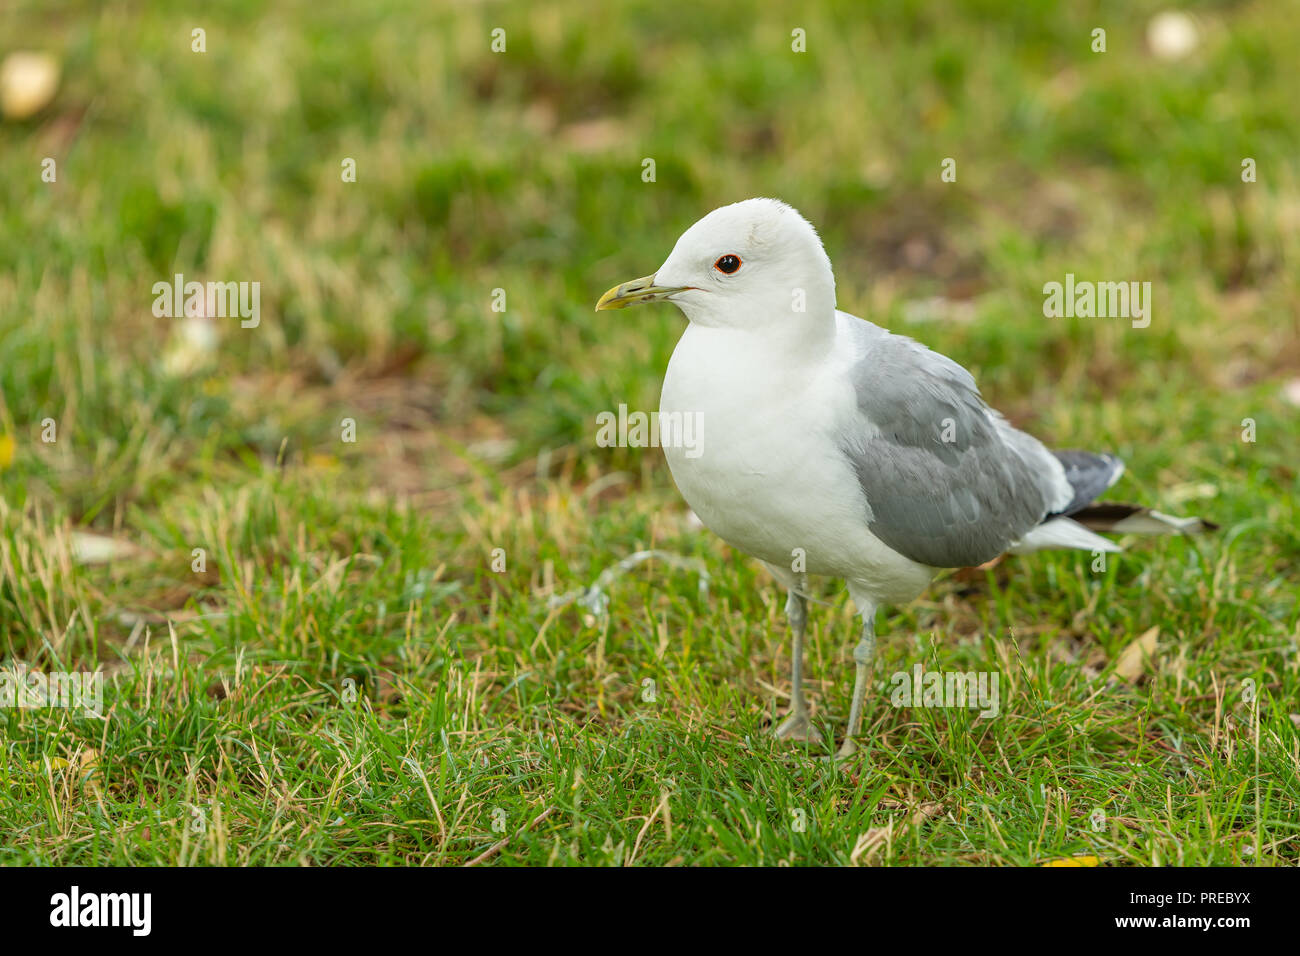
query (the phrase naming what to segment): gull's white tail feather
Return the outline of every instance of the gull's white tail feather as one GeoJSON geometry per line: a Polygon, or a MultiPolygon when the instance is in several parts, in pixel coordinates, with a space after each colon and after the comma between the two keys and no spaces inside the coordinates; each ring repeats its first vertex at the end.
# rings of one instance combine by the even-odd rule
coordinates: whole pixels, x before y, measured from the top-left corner
{"type": "Polygon", "coordinates": [[[1008,549],[1011,554],[1024,554],[1046,549],[1071,549],[1107,552],[1118,552],[1123,550],[1121,546],[1097,534],[1070,518],[1058,516],[1034,528],[1008,549]]]}
{"type": "Polygon", "coordinates": [[[1161,535],[1188,534],[1216,530],[1218,526],[1198,517],[1176,517],[1138,506],[1114,503],[1099,503],[1085,508],[1068,517],[1054,518],[1036,527],[1008,549],[1009,553],[1022,554],[1045,549],[1072,549],[1113,552],[1121,551],[1122,547],[1096,533],[1161,535]]]}

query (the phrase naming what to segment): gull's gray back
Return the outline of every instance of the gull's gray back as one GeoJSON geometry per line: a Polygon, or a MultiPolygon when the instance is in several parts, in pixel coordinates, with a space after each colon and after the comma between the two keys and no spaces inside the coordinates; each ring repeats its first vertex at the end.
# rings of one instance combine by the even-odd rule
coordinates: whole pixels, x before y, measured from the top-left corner
{"type": "Polygon", "coordinates": [[[1060,466],[1037,440],[1012,428],[985,405],[970,374],[958,364],[908,338],[894,335],[856,318],[840,314],[860,327],[849,330],[863,351],[850,373],[863,421],[859,433],[845,437],[842,447],[854,467],[866,501],[870,531],[891,548],[919,563],[935,567],[972,567],[998,556],[1060,504],[1060,466]]]}

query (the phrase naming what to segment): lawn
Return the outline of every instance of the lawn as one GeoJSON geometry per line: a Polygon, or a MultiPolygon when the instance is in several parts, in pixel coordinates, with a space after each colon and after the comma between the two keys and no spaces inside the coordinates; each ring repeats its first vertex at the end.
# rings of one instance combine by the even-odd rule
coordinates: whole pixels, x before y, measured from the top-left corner
{"type": "Polygon", "coordinates": [[[0,121],[0,663],[14,671],[103,673],[102,709],[0,707],[0,864],[461,865],[1035,865],[1077,856],[1106,865],[1300,863],[1300,126],[1294,65],[1300,20],[1283,2],[1193,2],[1196,47],[1175,58],[1147,36],[1159,3],[632,3],[222,2],[188,13],[168,5],[16,0],[0,48],[53,53],[63,74],[54,101],[32,117],[0,121]],[[805,681],[825,747],[776,743],[765,732],[788,705],[790,638],[781,590],[760,566],[698,525],[676,491],[659,449],[600,446],[600,412],[657,409],[662,373],[685,321],[672,306],[593,313],[604,289],[657,268],[682,230],[715,206],[756,195],[782,197],[816,223],[836,268],[839,307],[916,338],[972,369],[989,403],[1051,445],[1117,452],[1129,465],[1112,497],[1212,519],[1221,529],[1199,538],[1132,539],[1100,568],[1090,553],[1048,552],[945,575],[915,604],[885,610],[860,753],[840,767],[825,761],[848,712],[857,619],[840,582],[816,582],[805,681]],[[1152,283],[1152,320],[1044,316],[1044,285],[1067,277],[1152,283]],[[1000,711],[893,705],[891,675],[924,670],[999,675],[1000,711]],[[260,284],[258,319],[156,315],[156,291],[175,278],[260,284]],[[643,562],[587,594],[605,570],[647,548],[687,560],[643,562]]]}

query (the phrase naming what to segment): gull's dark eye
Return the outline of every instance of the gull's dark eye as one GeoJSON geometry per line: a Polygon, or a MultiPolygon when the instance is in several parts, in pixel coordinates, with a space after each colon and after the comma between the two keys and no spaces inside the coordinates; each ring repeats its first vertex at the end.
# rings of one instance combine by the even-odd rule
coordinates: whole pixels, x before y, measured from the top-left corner
{"type": "Polygon", "coordinates": [[[740,258],[733,254],[727,254],[720,257],[715,263],[715,268],[722,273],[730,275],[736,272],[740,267],[742,263],[740,258]]]}

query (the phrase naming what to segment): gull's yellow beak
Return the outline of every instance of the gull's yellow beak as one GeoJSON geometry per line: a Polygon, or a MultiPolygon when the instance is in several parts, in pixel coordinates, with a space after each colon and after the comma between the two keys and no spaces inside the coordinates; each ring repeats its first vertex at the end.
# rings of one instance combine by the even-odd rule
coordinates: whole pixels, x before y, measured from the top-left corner
{"type": "Polygon", "coordinates": [[[619,309],[645,302],[660,300],[691,287],[673,287],[659,286],[655,284],[655,274],[623,283],[610,289],[601,296],[596,306],[596,311],[619,309]]]}

